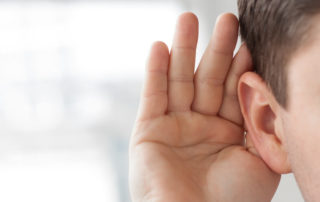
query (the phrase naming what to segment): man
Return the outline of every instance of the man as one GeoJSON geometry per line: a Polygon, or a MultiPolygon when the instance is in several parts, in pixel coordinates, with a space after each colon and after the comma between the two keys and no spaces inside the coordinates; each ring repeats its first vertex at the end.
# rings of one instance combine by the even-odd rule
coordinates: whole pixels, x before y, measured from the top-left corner
{"type": "Polygon", "coordinates": [[[318,144],[320,137],[317,130],[320,122],[320,82],[318,78],[320,67],[318,63],[320,27],[318,22],[320,6],[316,0],[304,0],[238,0],[241,34],[245,43],[233,59],[233,54],[238,34],[238,19],[232,14],[223,14],[218,19],[212,37],[197,69],[194,74],[195,55],[198,35],[198,19],[193,13],[184,13],[179,18],[170,54],[166,45],[161,42],[155,42],[151,49],[146,68],[146,79],[136,122],[130,142],[130,190],[133,201],[253,201],[262,202],[271,200],[278,186],[281,174],[293,172],[306,201],[320,201],[320,195],[318,191],[320,184],[320,161],[317,161],[317,155],[320,151],[318,144]],[[247,132],[246,139],[244,135],[245,128],[247,132]]]}

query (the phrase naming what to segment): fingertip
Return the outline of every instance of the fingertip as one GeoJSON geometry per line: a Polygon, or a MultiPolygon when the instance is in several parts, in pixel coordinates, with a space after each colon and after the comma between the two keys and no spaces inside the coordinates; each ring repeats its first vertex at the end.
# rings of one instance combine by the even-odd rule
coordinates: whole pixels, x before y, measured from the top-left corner
{"type": "Polygon", "coordinates": [[[172,47],[180,47],[194,49],[196,48],[198,40],[199,28],[199,24],[197,16],[194,13],[190,12],[186,12],[181,14],[180,15],[176,24],[172,47]]]}
{"type": "Polygon", "coordinates": [[[245,66],[250,70],[254,69],[253,68],[253,64],[252,57],[250,51],[247,46],[245,42],[244,42],[239,49],[239,53],[241,53],[242,54],[244,59],[246,63],[246,65],[245,66]]]}
{"type": "Polygon", "coordinates": [[[221,50],[221,52],[232,53],[233,53],[234,50],[238,39],[238,28],[239,26],[237,17],[234,14],[230,13],[226,13],[219,15],[219,16],[216,21],[216,24],[214,28],[212,37],[213,37],[212,41],[215,45],[216,49],[221,50]]]}
{"type": "Polygon", "coordinates": [[[232,13],[223,13],[219,15],[216,20],[216,24],[220,24],[220,23],[224,24],[229,23],[227,24],[232,24],[234,28],[235,27],[238,27],[239,23],[238,19],[236,15],[232,13]]]}
{"type": "Polygon", "coordinates": [[[164,42],[160,41],[157,41],[153,42],[151,46],[151,50],[154,51],[162,53],[168,52],[168,47],[164,42]]]}
{"type": "Polygon", "coordinates": [[[149,59],[152,60],[158,60],[155,58],[160,58],[160,60],[162,60],[166,61],[169,57],[169,49],[165,42],[160,41],[156,41],[152,43],[150,53],[149,59]]]}
{"type": "Polygon", "coordinates": [[[198,23],[198,17],[192,12],[189,11],[185,12],[181,14],[180,15],[178,19],[178,22],[182,22],[186,21],[196,23],[198,23]]]}
{"type": "Polygon", "coordinates": [[[156,41],[154,42],[153,42],[150,49],[149,54],[146,60],[145,65],[145,73],[148,74],[148,72],[156,71],[164,73],[167,73],[169,61],[169,51],[168,47],[164,42],[160,41],[156,41]]]}
{"type": "Polygon", "coordinates": [[[224,13],[220,15],[219,15],[216,21],[215,29],[218,33],[222,33],[222,37],[224,35],[228,35],[234,37],[232,38],[236,38],[238,35],[238,31],[239,23],[237,18],[234,14],[230,13],[224,13]]]}

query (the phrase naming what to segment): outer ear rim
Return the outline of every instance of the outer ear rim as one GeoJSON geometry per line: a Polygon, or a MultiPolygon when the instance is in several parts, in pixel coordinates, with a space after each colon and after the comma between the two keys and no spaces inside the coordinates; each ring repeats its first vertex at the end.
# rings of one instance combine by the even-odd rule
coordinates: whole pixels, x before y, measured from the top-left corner
{"type": "Polygon", "coordinates": [[[255,148],[248,152],[255,151],[258,153],[254,153],[264,160],[264,162],[268,165],[270,169],[279,174],[284,174],[292,172],[288,158],[288,153],[284,150],[282,136],[276,133],[278,132],[274,130],[274,134],[265,133],[262,131],[263,134],[259,135],[254,135],[257,128],[251,125],[254,121],[250,119],[250,109],[244,109],[249,107],[250,103],[244,103],[243,93],[241,91],[244,85],[257,89],[258,91],[262,91],[267,92],[263,94],[266,99],[261,101],[260,105],[269,105],[271,112],[272,110],[275,114],[279,112],[278,109],[277,103],[271,91],[260,76],[254,72],[246,72],[239,78],[238,87],[238,93],[240,109],[244,119],[246,129],[251,138],[252,144],[255,148]],[[280,158],[274,158],[274,156],[278,156],[280,158]],[[272,153],[272,148],[275,148],[272,153]]]}

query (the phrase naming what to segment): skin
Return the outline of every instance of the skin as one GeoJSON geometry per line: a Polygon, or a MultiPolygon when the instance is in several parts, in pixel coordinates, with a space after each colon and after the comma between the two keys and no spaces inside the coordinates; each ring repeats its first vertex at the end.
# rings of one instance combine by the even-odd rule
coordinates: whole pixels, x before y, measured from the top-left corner
{"type": "MultiPolygon", "coordinates": [[[[287,143],[287,150],[293,172],[304,197],[306,201],[319,201],[320,197],[319,189],[320,187],[320,172],[319,174],[320,163],[318,155],[320,151],[318,144],[320,141],[319,130],[318,130],[320,121],[319,98],[319,78],[320,72],[318,58],[319,58],[320,44],[319,38],[297,52],[294,56],[289,65],[289,97],[289,109],[280,114],[283,118],[284,131],[283,132],[284,138],[287,143]]],[[[319,28],[316,33],[319,35],[319,28]]]]}
{"type": "Polygon", "coordinates": [[[164,42],[155,42],[152,46],[146,66],[146,75],[137,117],[130,141],[129,156],[129,184],[132,201],[137,202],[150,201],[154,202],[171,201],[179,202],[196,201],[231,201],[262,202],[271,200],[277,188],[281,176],[266,164],[256,147],[253,133],[249,131],[246,145],[244,145],[244,122],[242,112],[248,116],[248,110],[244,108],[246,100],[243,96],[254,91],[246,90],[245,86],[250,80],[250,75],[239,80],[240,76],[251,70],[251,58],[244,44],[234,58],[233,56],[238,34],[238,19],[232,14],[224,14],[219,17],[207,48],[195,73],[194,72],[196,47],[198,38],[198,18],[193,14],[188,12],[181,15],[178,20],[173,43],[170,52],[164,42]],[[238,92],[242,93],[242,107],[237,97],[238,92]],[[243,88],[236,88],[241,80],[243,88]]]}
{"type": "Polygon", "coordinates": [[[320,83],[319,78],[320,73],[319,62],[320,43],[319,36],[320,31],[319,14],[310,19],[311,29],[306,33],[308,37],[304,42],[291,56],[289,61],[286,66],[288,76],[287,87],[287,99],[288,101],[286,109],[279,105],[272,93],[263,80],[258,75],[253,72],[246,72],[241,75],[238,85],[238,94],[241,111],[244,118],[248,134],[256,151],[268,166],[276,173],[280,174],[293,172],[305,200],[309,202],[316,202],[320,200],[320,172],[319,174],[320,163],[317,159],[320,152],[320,148],[318,144],[320,142],[319,129],[318,131],[320,121],[319,98],[320,83]]]}

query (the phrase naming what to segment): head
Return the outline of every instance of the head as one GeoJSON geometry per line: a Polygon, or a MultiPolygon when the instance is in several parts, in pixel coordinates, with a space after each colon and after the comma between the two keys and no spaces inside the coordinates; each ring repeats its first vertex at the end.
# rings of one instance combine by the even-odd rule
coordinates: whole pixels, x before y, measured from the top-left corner
{"type": "Polygon", "coordinates": [[[316,0],[238,0],[240,28],[242,39],[246,44],[252,56],[254,72],[248,72],[242,75],[238,85],[238,93],[241,110],[245,119],[245,124],[249,135],[258,153],[272,170],[280,174],[293,172],[305,199],[309,201],[320,201],[320,156],[320,109],[320,1],[316,0]]]}

